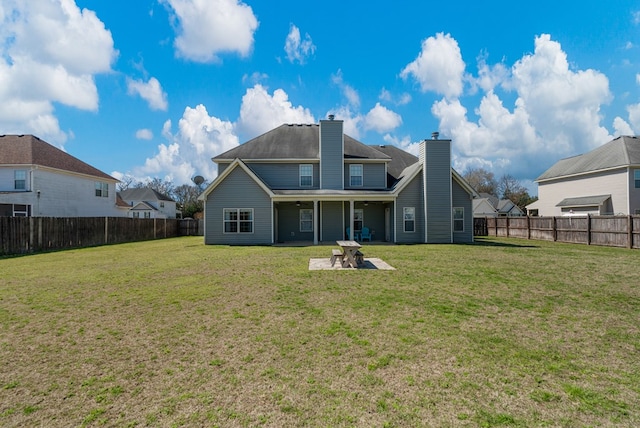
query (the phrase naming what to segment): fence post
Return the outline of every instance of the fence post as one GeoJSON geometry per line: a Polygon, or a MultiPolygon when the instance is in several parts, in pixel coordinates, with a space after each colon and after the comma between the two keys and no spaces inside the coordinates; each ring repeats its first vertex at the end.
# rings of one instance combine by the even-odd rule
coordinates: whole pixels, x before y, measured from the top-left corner
{"type": "Polygon", "coordinates": [[[587,245],[590,245],[591,243],[591,217],[590,213],[587,213],[587,245]]]}
{"type": "Polygon", "coordinates": [[[153,239],[156,239],[156,219],[154,216],[153,221],[153,239]]]}
{"type": "Polygon", "coordinates": [[[527,228],[527,239],[530,240],[531,238],[531,230],[530,221],[531,219],[529,215],[527,215],[527,220],[526,224],[527,228]]]}
{"type": "Polygon", "coordinates": [[[104,243],[107,244],[108,242],[108,217],[105,217],[104,234],[104,243]]]}
{"type": "Polygon", "coordinates": [[[554,215],[552,224],[553,226],[553,240],[554,242],[557,241],[557,225],[556,218],[554,215]]]}
{"type": "Polygon", "coordinates": [[[627,231],[628,239],[627,248],[629,249],[633,248],[633,220],[631,215],[627,215],[627,231]]]}

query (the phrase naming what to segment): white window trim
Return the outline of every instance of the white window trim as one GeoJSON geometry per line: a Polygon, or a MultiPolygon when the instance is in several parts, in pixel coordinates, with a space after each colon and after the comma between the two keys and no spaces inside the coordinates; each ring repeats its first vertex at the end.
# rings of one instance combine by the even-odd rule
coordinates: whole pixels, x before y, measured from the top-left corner
{"type": "Polygon", "coordinates": [[[452,214],[453,227],[453,231],[456,233],[463,233],[465,230],[464,211],[464,207],[453,207],[452,214]],[[455,226],[456,222],[461,222],[462,226],[462,230],[456,230],[455,226]],[[461,210],[462,216],[461,218],[456,218],[456,212],[457,210],[461,210]]]}
{"type": "Polygon", "coordinates": [[[239,234],[254,234],[254,208],[223,208],[223,214],[222,219],[223,223],[222,228],[223,234],[228,234],[232,235],[239,234]],[[237,222],[237,230],[234,232],[227,232],[225,227],[227,223],[231,223],[232,222],[237,222]],[[236,211],[237,215],[237,219],[229,221],[225,220],[225,213],[229,211],[230,212],[236,211]],[[241,231],[240,224],[244,222],[251,222],[251,232],[245,232],[241,231]],[[241,220],[241,212],[251,212],[251,220],[241,220]]]}
{"type": "Polygon", "coordinates": [[[299,167],[299,186],[302,187],[313,187],[313,165],[311,164],[300,164],[299,167]],[[310,180],[310,184],[303,184],[302,181],[303,177],[310,177],[311,181],[310,180]],[[310,168],[310,174],[304,174],[303,176],[303,169],[307,169],[305,168],[310,168]]]}
{"type": "Polygon", "coordinates": [[[97,197],[108,197],[109,195],[109,187],[108,183],[96,181],[94,187],[94,195],[97,197]],[[97,193],[100,192],[100,194],[97,193]]]}
{"type": "Polygon", "coordinates": [[[304,233],[314,232],[313,231],[314,222],[313,215],[313,209],[300,209],[299,212],[299,232],[304,233]],[[311,218],[306,220],[303,220],[303,214],[306,214],[305,213],[309,214],[310,213],[311,214],[311,218]],[[310,224],[310,228],[308,229],[303,228],[303,221],[310,224]]]}
{"type": "Polygon", "coordinates": [[[416,231],[416,224],[415,207],[403,207],[403,232],[406,233],[415,233],[416,231]],[[412,221],[413,223],[413,230],[407,230],[407,221],[412,221]],[[412,219],[408,220],[406,217],[406,212],[407,210],[411,210],[412,215],[412,219]]]}
{"type": "Polygon", "coordinates": [[[354,209],[354,231],[361,231],[362,227],[364,227],[364,209],[358,208],[360,209],[354,209]],[[361,223],[360,228],[356,228],[356,222],[360,222],[361,223]],[[360,214],[359,216],[357,215],[360,214]]]}
{"type": "Polygon", "coordinates": [[[363,187],[364,185],[364,169],[363,164],[349,164],[349,181],[350,187],[363,187]],[[352,168],[357,166],[361,167],[360,168],[361,174],[357,175],[353,174],[352,168]],[[361,184],[353,184],[353,178],[355,177],[360,177],[361,180],[361,184]]]}

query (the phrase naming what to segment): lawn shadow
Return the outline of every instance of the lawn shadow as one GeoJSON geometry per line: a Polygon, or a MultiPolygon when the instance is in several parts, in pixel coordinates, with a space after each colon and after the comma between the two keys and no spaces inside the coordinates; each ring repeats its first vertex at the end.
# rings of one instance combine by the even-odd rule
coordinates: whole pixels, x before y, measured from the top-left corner
{"type": "Polygon", "coordinates": [[[485,240],[481,237],[475,237],[474,242],[467,244],[470,245],[481,246],[494,247],[517,248],[540,248],[540,246],[536,245],[529,244],[525,245],[521,244],[517,244],[501,242],[491,241],[485,240]]]}

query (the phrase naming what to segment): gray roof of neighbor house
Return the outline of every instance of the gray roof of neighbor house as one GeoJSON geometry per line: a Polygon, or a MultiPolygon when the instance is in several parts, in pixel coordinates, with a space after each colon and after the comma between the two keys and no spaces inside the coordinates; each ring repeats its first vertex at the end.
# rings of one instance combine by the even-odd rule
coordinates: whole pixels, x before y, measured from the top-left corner
{"type": "Polygon", "coordinates": [[[596,195],[594,196],[576,197],[564,199],[555,206],[559,207],[578,207],[599,206],[611,197],[611,195],[596,195]]]}
{"type": "MultiPolygon", "coordinates": [[[[319,124],[284,124],[213,158],[214,161],[231,161],[237,158],[245,160],[290,159],[319,159],[319,124]]],[[[374,148],[366,145],[345,134],[344,139],[344,158],[390,160],[389,156],[374,148]]]]}
{"type": "Polygon", "coordinates": [[[419,161],[418,157],[395,146],[391,145],[382,145],[378,146],[370,146],[390,157],[391,161],[387,164],[388,182],[388,187],[391,187],[401,176],[403,172],[407,167],[416,163],[419,161]]]}
{"type": "Polygon", "coordinates": [[[120,196],[123,200],[132,201],[173,201],[173,199],[168,196],[148,187],[142,187],[140,188],[132,188],[128,189],[118,192],[120,196]]]}
{"type": "Polygon", "coordinates": [[[109,180],[116,181],[116,179],[92,166],[70,155],[33,135],[0,135],[0,165],[37,165],[96,177],[109,180]]]}
{"type": "Polygon", "coordinates": [[[562,177],[633,165],[640,165],[640,138],[635,136],[621,136],[587,153],[563,159],[557,162],[536,179],[536,181],[542,181],[562,177]]]}

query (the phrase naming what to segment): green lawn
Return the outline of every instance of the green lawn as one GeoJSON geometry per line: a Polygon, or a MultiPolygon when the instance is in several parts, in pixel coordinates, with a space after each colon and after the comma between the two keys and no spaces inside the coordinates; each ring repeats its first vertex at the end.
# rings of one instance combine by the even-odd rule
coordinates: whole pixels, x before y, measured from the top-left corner
{"type": "Polygon", "coordinates": [[[473,245],[363,246],[365,256],[381,258],[398,270],[308,271],[309,257],[330,257],[331,247],[227,247],[202,245],[202,238],[179,238],[0,259],[0,426],[240,426],[380,427],[387,426],[568,426],[640,426],[640,251],[512,239],[480,239],[473,245]]]}

